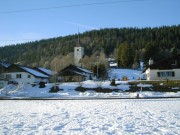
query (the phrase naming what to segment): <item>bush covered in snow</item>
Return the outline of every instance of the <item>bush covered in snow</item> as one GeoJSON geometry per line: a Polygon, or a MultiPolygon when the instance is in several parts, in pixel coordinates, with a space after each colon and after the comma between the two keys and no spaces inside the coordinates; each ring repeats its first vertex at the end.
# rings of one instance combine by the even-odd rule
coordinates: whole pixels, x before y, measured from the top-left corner
{"type": "Polygon", "coordinates": [[[49,92],[52,93],[56,93],[60,90],[58,86],[57,87],[56,85],[52,87],[49,92]]]}

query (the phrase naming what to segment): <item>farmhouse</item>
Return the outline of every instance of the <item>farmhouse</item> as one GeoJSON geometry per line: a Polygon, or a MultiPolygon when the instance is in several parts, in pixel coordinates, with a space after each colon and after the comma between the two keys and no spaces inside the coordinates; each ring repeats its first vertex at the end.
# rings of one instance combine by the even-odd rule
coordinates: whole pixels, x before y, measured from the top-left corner
{"type": "Polygon", "coordinates": [[[24,66],[13,64],[11,65],[7,68],[5,69],[3,73],[3,77],[6,79],[4,80],[13,81],[25,83],[31,83],[35,82],[39,83],[40,81],[49,82],[50,77],[32,68],[24,66]]]}
{"type": "Polygon", "coordinates": [[[64,81],[69,82],[74,82],[72,81],[78,82],[87,80],[91,79],[89,78],[92,77],[92,72],[90,72],[90,71],[77,66],[71,65],[68,66],[62,70],[58,73],[58,76],[62,77],[64,81]]]}
{"type": "Polygon", "coordinates": [[[165,59],[157,63],[153,63],[153,62],[151,59],[149,65],[144,72],[145,72],[146,76],[147,76],[147,80],[168,80],[166,79],[171,80],[180,80],[180,54],[177,55],[167,59],[165,59]]]}

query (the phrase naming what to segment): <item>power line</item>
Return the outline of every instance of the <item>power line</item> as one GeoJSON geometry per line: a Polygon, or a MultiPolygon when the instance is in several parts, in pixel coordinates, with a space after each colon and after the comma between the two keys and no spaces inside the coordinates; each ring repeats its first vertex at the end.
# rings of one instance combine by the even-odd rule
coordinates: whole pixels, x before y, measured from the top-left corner
{"type": "Polygon", "coordinates": [[[117,0],[119,1],[104,2],[89,3],[85,4],[86,3],[82,4],[84,3],[81,4],[67,5],[52,7],[37,8],[31,9],[18,10],[10,11],[0,12],[0,14],[9,14],[16,13],[27,12],[36,11],[47,10],[56,9],[65,8],[78,7],[87,6],[100,5],[115,4],[120,3],[133,2],[137,2],[146,1],[144,0],[117,0]]]}

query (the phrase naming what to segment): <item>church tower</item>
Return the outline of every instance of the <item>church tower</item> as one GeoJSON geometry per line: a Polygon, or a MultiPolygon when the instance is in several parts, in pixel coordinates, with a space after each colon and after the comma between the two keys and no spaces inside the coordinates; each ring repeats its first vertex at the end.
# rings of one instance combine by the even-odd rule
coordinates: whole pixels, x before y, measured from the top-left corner
{"type": "Polygon", "coordinates": [[[74,46],[74,64],[77,66],[81,66],[80,60],[81,60],[84,54],[84,48],[80,46],[76,46],[75,48],[74,46]]]}
{"type": "Polygon", "coordinates": [[[81,62],[80,62],[84,55],[84,48],[80,46],[79,35],[78,33],[78,45],[74,47],[74,64],[77,66],[81,66],[81,62]]]}

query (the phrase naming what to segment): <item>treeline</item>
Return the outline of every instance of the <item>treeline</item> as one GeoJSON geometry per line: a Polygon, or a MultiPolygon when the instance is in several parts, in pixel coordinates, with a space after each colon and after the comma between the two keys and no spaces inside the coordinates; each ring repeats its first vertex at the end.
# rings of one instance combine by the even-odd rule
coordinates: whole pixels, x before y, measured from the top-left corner
{"type": "Polygon", "coordinates": [[[177,26],[166,26],[154,28],[116,28],[108,29],[94,30],[86,32],[79,34],[72,35],[64,37],[59,37],[32,42],[7,46],[3,47],[0,47],[0,58],[5,59],[10,62],[15,63],[19,62],[23,65],[32,66],[39,66],[43,67],[52,68],[52,64],[56,63],[55,61],[60,61],[62,62],[57,64],[64,64],[68,61],[74,62],[73,61],[71,58],[73,57],[72,53],[74,48],[78,43],[78,38],[79,36],[80,45],[84,47],[87,58],[102,52],[107,56],[117,59],[120,67],[138,67],[139,60],[143,60],[146,64],[150,57],[156,61],[172,56],[180,52],[180,25],[177,26]],[[63,60],[65,56],[67,59],[63,60]]]}

